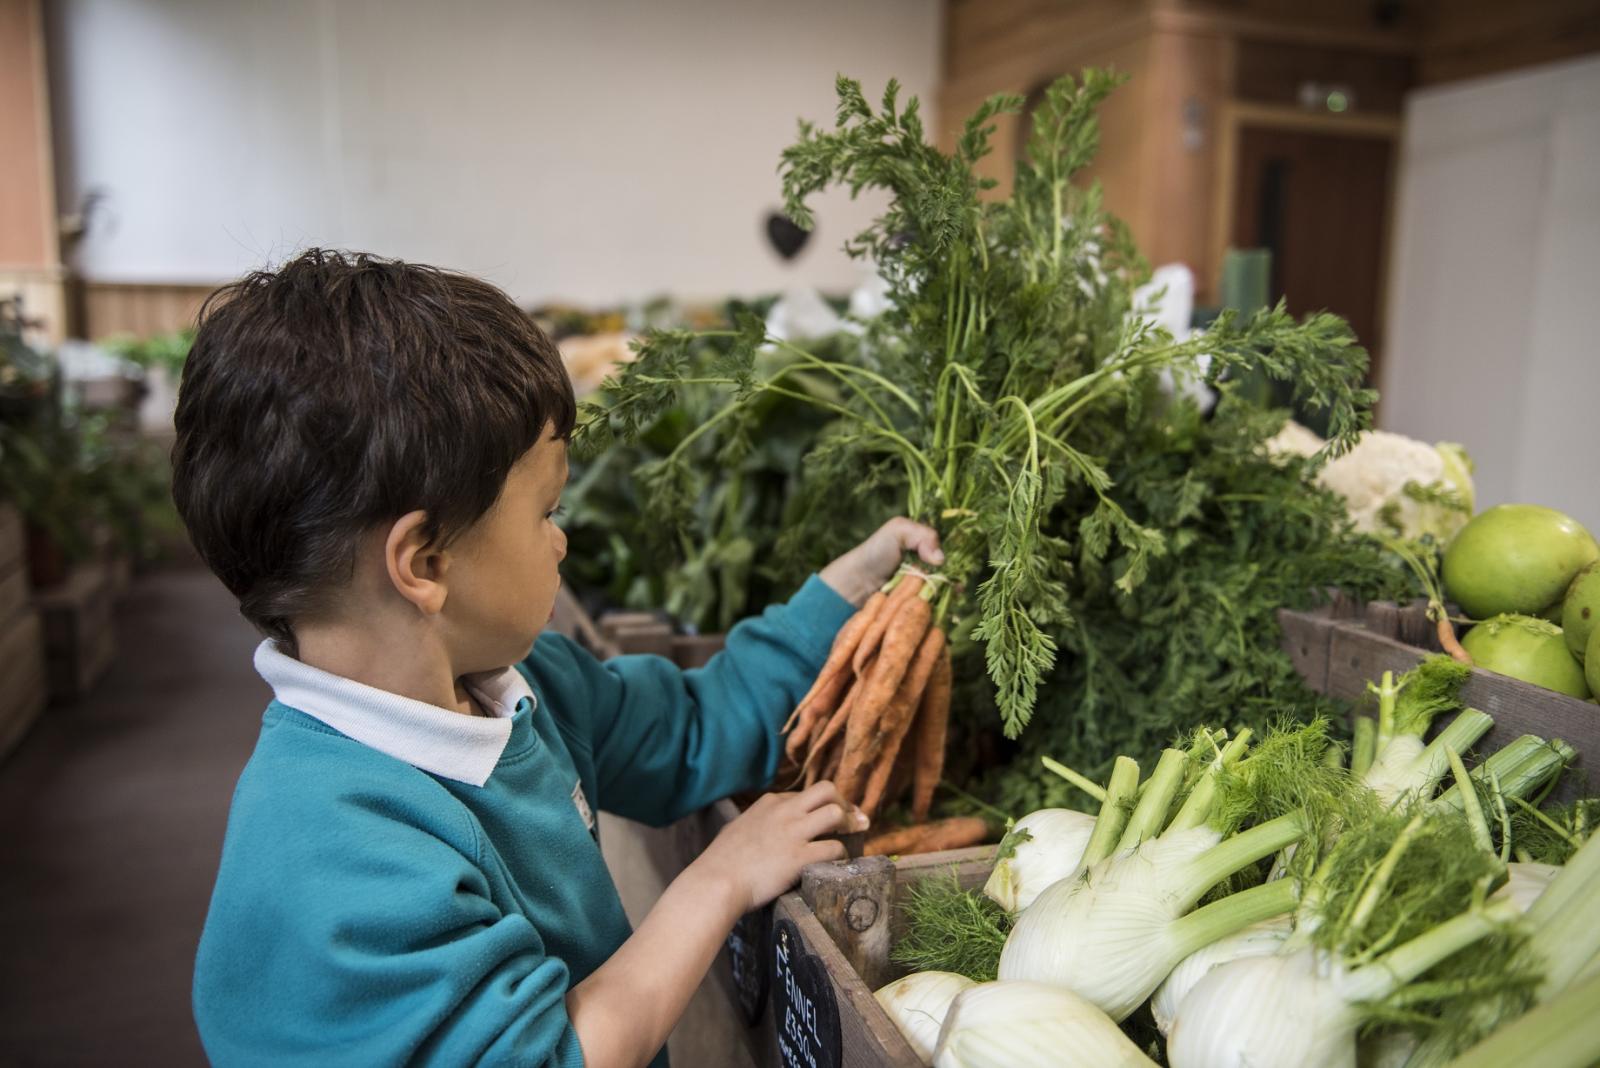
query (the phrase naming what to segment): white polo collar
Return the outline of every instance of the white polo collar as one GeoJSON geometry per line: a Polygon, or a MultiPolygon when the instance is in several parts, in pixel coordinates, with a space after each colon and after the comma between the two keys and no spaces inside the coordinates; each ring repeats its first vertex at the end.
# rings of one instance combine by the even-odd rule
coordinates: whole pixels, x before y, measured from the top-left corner
{"type": "Polygon", "coordinates": [[[431,774],[482,787],[500,760],[511,734],[513,715],[524,698],[533,705],[537,700],[525,678],[513,668],[463,677],[467,690],[493,718],[471,716],[372,687],[313,667],[283,653],[270,639],[259,644],[254,657],[255,669],[272,688],[278,702],[311,716],[352,739],[431,774]]]}

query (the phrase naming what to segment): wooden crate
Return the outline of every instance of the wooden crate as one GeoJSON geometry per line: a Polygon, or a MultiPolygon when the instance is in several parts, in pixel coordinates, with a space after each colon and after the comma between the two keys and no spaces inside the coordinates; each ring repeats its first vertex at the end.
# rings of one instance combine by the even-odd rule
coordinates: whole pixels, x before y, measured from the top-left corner
{"type": "Polygon", "coordinates": [[[41,625],[38,614],[29,610],[14,615],[8,622],[0,623],[0,759],[4,758],[17,744],[44,708],[48,698],[41,625]]]}
{"type": "MultiPolygon", "coordinates": [[[[920,879],[954,869],[963,887],[978,887],[988,878],[994,846],[898,858],[871,857],[807,868],[798,890],[741,919],[712,969],[711,979],[733,1003],[752,1062],[761,1068],[792,1065],[913,1067],[921,1063],[871,993],[904,972],[890,960],[891,945],[903,930],[901,903],[906,889],[920,879]]],[[[1336,597],[1327,607],[1310,612],[1280,611],[1284,649],[1312,689],[1346,699],[1358,699],[1384,670],[1405,671],[1438,647],[1421,605],[1359,604],[1336,597]]],[[[1477,669],[1463,691],[1465,702],[1494,716],[1496,725],[1475,749],[1486,754],[1525,732],[1563,739],[1581,754],[1600,753],[1600,710],[1592,704],[1477,669]]],[[[601,656],[619,653],[658,653],[691,668],[722,646],[720,635],[686,639],[657,617],[646,613],[612,613],[576,636],[601,656]]],[[[676,877],[739,811],[725,800],[659,831],[643,831],[640,845],[664,882],[676,877]]],[[[1574,776],[1567,776],[1561,791],[1569,795],[1579,789],[1574,776]]]]}
{"type": "MultiPolygon", "coordinates": [[[[1279,619],[1284,632],[1283,648],[1312,690],[1353,701],[1367,692],[1367,684],[1387,671],[1404,672],[1440,648],[1421,603],[1401,607],[1387,601],[1358,606],[1336,600],[1334,604],[1312,612],[1280,611],[1279,619]]],[[[1492,752],[1524,733],[1567,742],[1579,753],[1578,770],[1584,771],[1600,752],[1600,710],[1595,704],[1475,667],[1461,694],[1463,702],[1492,716],[1495,724],[1475,748],[1478,753],[1492,752]]],[[[1581,789],[1580,776],[1566,775],[1555,796],[1569,799],[1581,789]]]]}
{"type": "MultiPolygon", "coordinates": [[[[756,1064],[762,1068],[812,1066],[917,1068],[922,1062],[873,997],[873,990],[906,972],[890,960],[890,948],[905,928],[901,903],[908,888],[922,879],[954,871],[962,887],[980,887],[990,875],[994,845],[898,858],[870,857],[806,868],[798,890],[784,895],[769,908],[762,980],[767,996],[747,1040],[756,1064]]],[[[726,954],[720,970],[728,972],[726,954]]]]}
{"type": "Polygon", "coordinates": [[[75,700],[85,695],[103,675],[115,657],[116,643],[112,610],[114,598],[111,563],[103,560],[93,560],[74,568],[64,584],[37,595],[35,601],[43,626],[47,675],[51,699],[57,701],[75,700]]]}
{"type": "Polygon", "coordinates": [[[677,634],[670,624],[655,614],[638,612],[609,612],[602,616],[597,626],[600,635],[614,655],[652,654],[664,656],[687,670],[702,666],[725,646],[724,634],[694,635],[677,634]]]}
{"type": "MultiPolygon", "coordinates": [[[[905,928],[901,903],[908,887],[929,876],[954,870],[963,888],[981,887],[992,866],[993,845],[896,859],[872,857],[806,868],[799,889],[783,896],[761,916],[745,917],[713,971],[737,1003],[759,1003],[759,1011],[748,1014],[747,1046],[758,1066],[820,1065],[916,1067],[920,1061],[871,994],[905,972],[891,961],[890,950],[905,928]]],[[[1285,650],[1313,689],[1349,700],[1363,696],[1367,682],[1387,670],[1406,671],[1430,652],[1432,631],[1419,606],[1357,605],[1338,600],[1317,612],[1280,612],[1285,650]]],[[[1592,704],[1477,669],[1463,691],[1465,702],[1494,716],[1496,725],[1475,749],[1487,754],[1525,732],[1564,740],[1578,750],[1580,769],[1585,756],[1600,752],[1600,710],[1592,704]]],[[[685,862],[698,851],[691,835],[719,824],[702,820],[662,863],[685,862]]],[[[1561,790],[1570,796],[1579,786],[1570,774],[1561,790]]]]}

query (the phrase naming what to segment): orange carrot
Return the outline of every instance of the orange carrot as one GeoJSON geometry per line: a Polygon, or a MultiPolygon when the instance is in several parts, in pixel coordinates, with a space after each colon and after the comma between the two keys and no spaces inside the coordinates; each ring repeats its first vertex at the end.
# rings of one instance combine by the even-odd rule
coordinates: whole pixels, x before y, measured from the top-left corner
{"type": "Polygon", "coordinates": [[[880,752],[869,758],[873,765],[860,805],[869,817],[874,817],[883,802],[890,778],[901,749],[921,705],[930,678],[945,653],[946,640],[943,631],[936,626],[930,626],[910,666],[882,718],[881,729],[883,737],[880,752]]]}
{"type": "Polygon", "coordinates": [[[1441,613],[1436,628],[1439,642],[1443,650],[1457,661],[1473,667],[1475,663],[1472,657],[1459,642],[1452,623],[1448,617],[1441,613]]]}
{"type": "Polygon", "coordinates": [[[914,748],[912,817],[918,821],[926,819],[931,806],[933,795],[943,771],[952,686],[952,670],[947,647],[929,680],[923,699],[923,709],[919,714],[914,748]]]}
{"type": "Polygon", "coordinates": [[[911,785],[916,745],[908,740],[915,735],[917,728],[915,721],[921,714],[923,702],[919,702],[907,739],[903,739],[899,753],[893,764],[881,807],[887,807],[905,796],[911,785]]]}
{"type": "Polygon", "coordinates": [[[818,770],[818,781],[825,780],[832,780],[836,778],[843,751],[843,744],[835,744],[830,749],[824,761],[820,763],[818,770]]]}
{"type": "Polygon", "coordinates": [[[838,780],[840,791],[848,800],[859,801],[867,764],[881,750],[884,734],[884,715],[906,675],[930,626],[932,611],[929,602],[918,596],[904,600],[886,631],[876,663],[858,687],[861,692],[846,728],[845,745],[838,780]]]}
{"type": "Polygon", "coordinates": [[[910,598],[920,593],[924,581],[918,575],[907,573],[887,596],[887,602],[874,621],[864,632],[851,662],[857,677],[864,677],[868,658],[878,652],[882,639],[902,605],[910,598]]]}
{"type": "Polygon", "coordinates": [[[866,839],[863,850],[864,855],[885,855],[923,853],[968,847],[982,843],[991,836],[991,831],[986,821],[979,817],[955,817],[948,819],[881,832],[866,839]]]}
{"type": "Polygon", "coordinates": [[[852,686],[822,728],[811,741],[804,764],[808,767],[815,763],[816,758],[839,734],[845,730],[853,709],[859,700],[863,688],[859,685],[852,686]]]}
{"type": "Polygon", "coordinates": [[[880,590],[873,593],[864,604],[839,630],[825,662],[812,686],[783,727],[781,733],[789,733],[793,727],[791,738],[798,734],[801,740],[793,744],[798,748],[817,720],[831,713],[850,678],[848,670],[862,635],[879,613],[887,600],[887,595],[880,590]]]}

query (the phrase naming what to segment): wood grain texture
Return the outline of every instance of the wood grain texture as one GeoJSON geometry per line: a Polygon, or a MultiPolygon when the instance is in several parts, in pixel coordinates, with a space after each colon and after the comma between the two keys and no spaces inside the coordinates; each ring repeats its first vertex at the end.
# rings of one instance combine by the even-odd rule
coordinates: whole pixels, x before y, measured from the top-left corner
{"type": "MultiPolygon", "coordinates": [[[[832,982],[840,1016],[843,1068],[866,1068],[878,1066],[893,1068],[920,1068],[921,1061],[873,997],[873,992],[851,966],[800,894],[788,893],[779,898],[774,911],[774,920],[787,919],[795,924],[808,951],[820,958],[832,982]]],[[[767,1024],[769,1051],[774,1045],[769,1010],[767,1024]]],[[[770,1063],[775,1063],[775,1055],[769,1053],[770,1063]]]]}
{"type": "Polygon", "coordinates": [[[116,638],[112,615],[111,566],[107,560],[92,560],[75,567],[64,584],[35,596],[34,603],[43,626],[46,666],[52,700],[65,701],[73,700],[87,693],[115,659],[116,638]]]}
{"type": "MultiPolygon", "coordinates": [[[[1404,672],[1438,649],[1405,643],[1383,631],[1392,627],[1396,633],[1417,628],[1418,606],[1366,605],[1361,622],[1337,619],[1330,614],[1281,611],[1279,617],[1285,631],[1285,647],[1299,670],[1301,659],[1314,664],[1320,633],[1326,642],[1326,674],[1320,685],[1314,673],[1305,677],[1313,690],[1356,702],[1365,696],[1368,683],[1387,671],[1404,672]],[[1376,620],[1380,629],[1370,629],[1366,622],[1376,620]]],[[[1493,716],[1495,725],[1474,749],[1479,754],[1488,754],[1524,733],[1564,741],[1578,750],[1577,775],[1566,775],[1555,796],[1568,799],[1580,792],[1580,779],[1600,755],[1600,706],[1475,667],[1461,694],[1463,703],[1493,716]]]]}
{"type": "Polygon", "coordinates": [[[160,283],[124,283],[104,281],[76,282],[82,322],[75,324],[83,336],[96,341],[119,335],[145,336],[191,328],[203,302],[216,288],[216,284],[160,283]]]}
{"type": "Polygon", "coordinates": [[[8,267],[49,268],[59,263],[44,34],[40,0],[0,0],[0,160],[5,160],[0,169],[0,264],[8,267]]]}
{"type": "Polygon", "coordinates": [[[36,613],[29,611],[14,616],[9,622],[0,623],[0,759],[4,758],[23,736],[44,709],[48,699],[41,625],[36,613]]]}
{"type": "Polygon", "coordinates": [[[1429,7],[1429,19],[1421,34],[1418,66],[1420,82],[1426,85],[1479,77],[1600,52],[1600,5],[1591,0],[1523,0],[1509,4],[1499,0],[1435,0],[1429,7]]]}
{"type": "Polygon", "coordinates": [[[809,865],[801,874],[800,893],[842,954],[868,986],[875,989],[888,981],[891,917],[894,897],[895,869],[888,857],[872,856],[839,863],[809,865]]]}
{"type": "Polygon", "coordinates": [[[1325,693],[1327,685],[1329,648],[1332,632],[1329,615],[1280,610],[1278,615],[1283,634],[1281,645],[1296,670],[1312,690],[1325,693]]]}

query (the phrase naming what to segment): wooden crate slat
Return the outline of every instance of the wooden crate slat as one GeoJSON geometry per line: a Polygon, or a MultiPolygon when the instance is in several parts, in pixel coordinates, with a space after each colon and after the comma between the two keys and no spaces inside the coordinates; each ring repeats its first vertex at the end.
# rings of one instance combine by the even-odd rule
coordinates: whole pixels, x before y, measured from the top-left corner
{"type": "Polygon", "coordinates": [[[851,966],[867,985],[875,989],[889,980],[890,931],[894,900],[895,866],[888,857],[871,856],[840,863],[810,865],[803,871],[800,884],[801,896],[851,966]]]}
{"type": "Polygon", "coordinates": [[[1400,608],[1397,639],[1403,643],[1432,652],[1441,651],[1436,625],[1427,615],[1427,606],[1425,601],[1420,600],[1400,608]]]}
{"type": "Polygon", "coordinates": [[[1365,630],[1373,634],[1397,640],[1399,633],[1400,619],[1399,606],[1392,602],[1380,601],[1368,603],[1365,608],[1364,617],[1365,630]]]}
{"type": "MultiPolygon", "coordinates": [[[[1583,754],[1600,752],[1600,706],[1484,670],[1475,668],[1461,695],[1463,703],[1494,716],[1495,726],[1478,748],[1490,752],[1521,734],[1528,733],[1565,740],[1583,754]]],[[[1426,652],[1398,641],[1352,628],[1336,627],[1331,636],[1328,693],[1350,700],[1365,694],[1368,681],[1379,677],[1384,671],[1405,672],[1420,662],[1426,652]]]]}
{"type": "Polygon", "coordinates": [[[0,760],[12,750],[43,710],[48,699],[40,621],[36,613],[25,612],[0,628],[0,760]]]}
{"type": "Polygon", "coordinates": [[[575,640],[601,660],[617,655],[619,651],[611,640],[602,634],[599,627],[569,590],[564,586],[557,591],[551,623],[547,629],[575,640]]]}
{"type": "Polygon", "coordinates": [[[871,990],[851,966],[800,894],[791,892],[779,898],[774,911],[774,920],[787,919],[796,926],[807,949],[820,958],[830,978],[839,1010],[841,1037],[841,1068],[864,1068],[868,1066],[889,1066],[893,1068],[920,1068],[922,1062],[877,1002],[871,990]]]}
{"type": "Polygon", "coordinates": [[[1299,612],[1280,610],[1278,615],[1283,634],[1281,646],[1295,668],[1310,688],[1318,692],[1326,692],[1328,681],[1329,647],[1333,630],[1331,615],[1326,612],[1299,612]]]}
{"type": "Polygon", "coordinates": [[[52,698],[70,700],[83,696],[102,675],[115,656],[115,633],[112,613],[113,603],[110,567],[106,561],[92,561],[75,568],[61,586],[36,596],[35,601],[43,625],[47,664],[52,698]]]}

